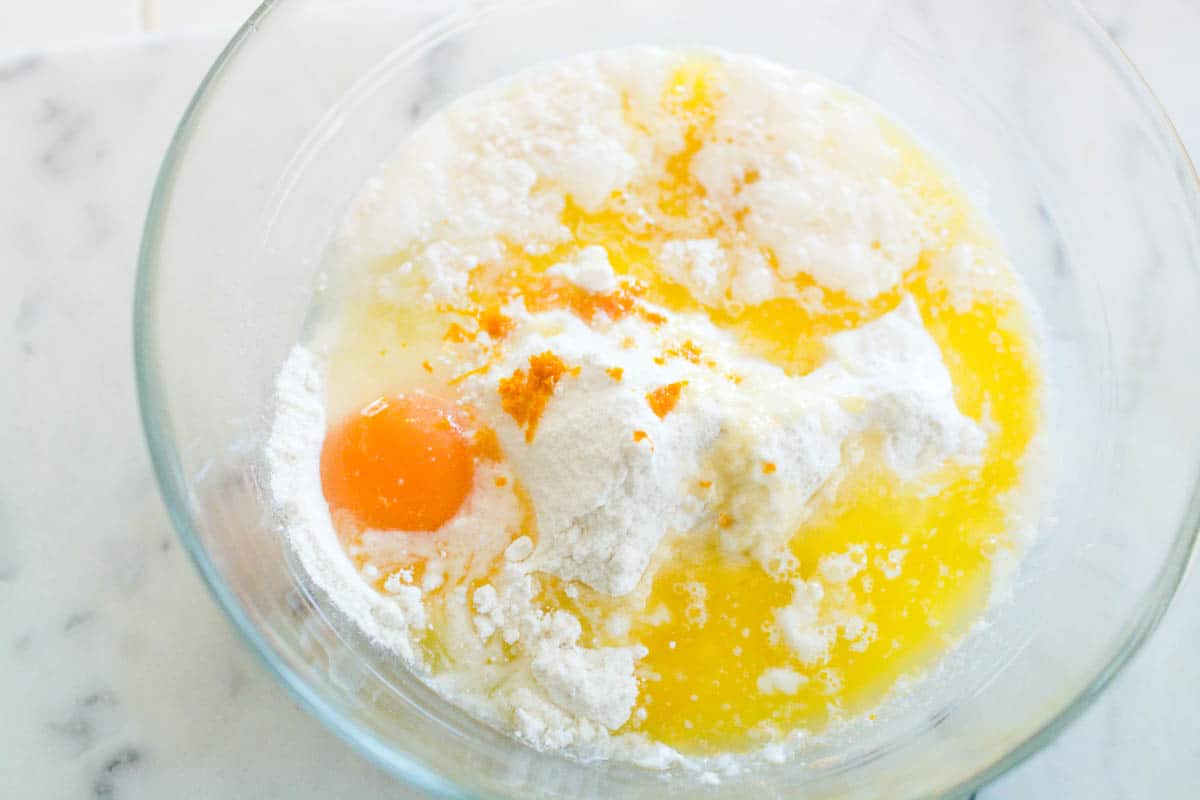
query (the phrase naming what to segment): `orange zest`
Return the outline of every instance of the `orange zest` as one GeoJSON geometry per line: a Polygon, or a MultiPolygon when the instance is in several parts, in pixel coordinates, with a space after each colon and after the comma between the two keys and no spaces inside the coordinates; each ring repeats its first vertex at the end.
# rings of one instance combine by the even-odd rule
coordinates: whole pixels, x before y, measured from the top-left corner
{"type": "Polygon", "coordinates": [[[547,351],[530,357],[528,371],[519,368],[509,377],[499,381],[499,393],[503,410],[510,415],[525,432],[525,438],[528,443],[533,441],[542,414],[559,381],[565,374],[578,374],[579,367],[570,368],[553,352],[547,351]]]}
{"type": "Polygon", "coordinates": [[[604,293],[591,292],[561,279],[548,278],[525,294],[526,305],[533,312],[562,308],[567,309],[589,324],[601,313],[612,321],[619,320],[636,310],[636,299],[633,290],[623,286],[612,292],[604,293]]]}
{"type": "Polygon", "coordinates": [[[679,381],[661,387],[646,394],[646,398],[653,412],[661,419],[671,412],[677,404],[683,387],[687,385],[687,381],[679,381]]]}
{"type": "Polygon", "coordinates": [[[482,459],[493,461],[500,461],[504,458],[498,438],[493,429],[486,427],[480,427],[475,433],[472,441],[475,454],[482,459]]]}
{"type": "Polygon", "coordinates": [[[478,314],[478,320],[481,330],[489,335],[493,341],[498,341],[504,338],[515,328],[516,324],[514,320],[500,312],[498,308],[487,308],[478,314]]]}
{"type": "Polygon", "coordinates": [[[452,322],[448,327],[443,340],[455,343],[461,343],[471,341],[474,337],[460,325],[456,322],[452,322]]]}
{"type": "Polygon", "coordinates": [[[664,354],[668,356],[681,358],[694,364],[699,364],[700,360],[701,352],[698,346],[694,344],[691,340],[687,340],[682,344],[677,347],[670,348],[664,354]]]}

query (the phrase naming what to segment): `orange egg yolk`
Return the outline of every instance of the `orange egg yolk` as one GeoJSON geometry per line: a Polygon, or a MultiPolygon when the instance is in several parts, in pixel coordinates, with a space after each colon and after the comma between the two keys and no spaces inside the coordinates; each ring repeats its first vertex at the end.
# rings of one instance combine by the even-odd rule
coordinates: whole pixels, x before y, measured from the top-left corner
{"type": "Polygon", "coordinates": [[[456,514],[473,486],[474,455],[469,432],[470,416],[466,410],[452,403],[422,394],[376,399],[327,434],[321,456],[321,477],[324,495],[332,511],[349,513],[360,526],[382,530],[435,531],[456,514]]]}

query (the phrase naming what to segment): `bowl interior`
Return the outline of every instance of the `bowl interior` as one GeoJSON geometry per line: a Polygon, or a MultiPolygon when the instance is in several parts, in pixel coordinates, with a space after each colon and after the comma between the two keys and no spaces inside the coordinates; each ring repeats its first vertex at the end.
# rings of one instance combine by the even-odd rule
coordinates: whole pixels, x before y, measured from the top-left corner
{"type": "Polygon", "coordinates": [[[934,795],[971,788],[1032,751],[1084,705],[1146,635],[1172,594],[1195,540],[1200,383],[1183,379],[1200,360],[1196,182],[1189,163],[1154,100],[1096,26],[1072,3],[855,2],[671,1],[413,3],[282,0],[265,4],[224,53],[184,119],[164,165],[147,223],[137,292],[137,361],[144,423],[165,496],[180,534],[216,595],[271,669],[328,725],[405,781],[447,796],[776,796],[802,788],[810,797],[934,795]],[[1007,602],[938,671],[876,722],[815,743],[798,761],[727,778],[715,787],[690,774],[665,775],[612,764],[584,764],[531,750],[452,707],[363,641],[308,582],[275,529],[261,458],[275,372],[302,332],[331,231],[355,193],[402,137],[454,98],[519,68],[583,51],[639,44],[719,47],[822,73],[875,100],[934,151],[987,213],[1042,314],[1044,352],[1051,391],[1045,450],[1046,514],[1028,522],[1039,534],[1007,602]]]}

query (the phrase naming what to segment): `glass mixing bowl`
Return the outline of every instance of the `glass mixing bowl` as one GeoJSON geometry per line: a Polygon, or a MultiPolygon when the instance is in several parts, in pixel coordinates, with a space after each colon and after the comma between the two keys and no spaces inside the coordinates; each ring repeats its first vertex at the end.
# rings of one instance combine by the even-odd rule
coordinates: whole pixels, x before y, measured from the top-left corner
{"type": "Polygon", "coordinates": [[[980,4],[946,0],[667,1],[398,3],[384,0],[280,0],[263,5],[223,52],[188,108],[162,167],[145,228],[136,296],[136,359],[143,419],[159,480],[179,535],[223,608],[279,680],[325,724],[400,779],[438,796],[595,797],[921,797],[967,793],[1045,744],[1101,690],[1151,631],[1184,573],[1195,540],[1200,452],[1200,332],[1196,178],[1165,116],[1131,66],[1077,3],[1051,0],[980,4]],[[871,726],[812,746],[794,762],[750,771],[711,787],[690,774],[660,773],[536,752],[458,710],[371,648],[325,602],[294,563],[273,522],[259,450],[268,426],[273,375],[302,331],[329,234],[355,192],[404,135],[456,96],[527,65],[584,51],[637,44],[711,45],[822,73],[876,100],[940,155],[989,215],[1043,313],[1045,356],[1053,390],[1047,440],[1056,465],[1042,529],[1016,581],[1011,602],[990,613],[986,631],[968,638],[940,670],[871,726]]]}

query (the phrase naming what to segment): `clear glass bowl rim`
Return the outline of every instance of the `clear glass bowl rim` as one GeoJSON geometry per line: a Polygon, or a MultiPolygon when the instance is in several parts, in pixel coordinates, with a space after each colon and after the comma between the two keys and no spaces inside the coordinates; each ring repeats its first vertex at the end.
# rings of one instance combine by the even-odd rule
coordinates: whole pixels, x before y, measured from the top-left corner
{"type": "MultiPolygon", "coordinates": [[[[226,44],[198,86],[175,129],[154,183],[139,249],[133,307],[134,363],[140,416],[157,483],[178,536],[202,579],[242,638],[279,683],[310,714],[366,758],[405,783],[439,797],[467,797],[452,780],[399,751],[349,719],[281,659],[245,612],[202,542],[188,506],[189,492],[167,414],[152,321],[159,248],[178,169],[185,159],[193,131],[203,120],[207,99],[220,83],[225,71],[271,11],[289,0],[265,0],[226,44]]],[[[980,765],[971,777],[945,791],[944,797],[966,796],[995,779],[1040,750],[1082,714],[1124,668],[1156,628],[1195,558],[1200,521],[1200,486],[1193,485],[1182,522],[1150,592],[1143,596],[1112,653],[1079,694],[999,759],[980,765]]],[[[1077,18],[1096,52],[1107,60],[1137,97],[1158,138],[1172,152],[1195,223],[1200,227],[1200,178],[1176,130],[1156,96],[1129,57],[1078,0],[1061,4],[1077,18]]]]}

